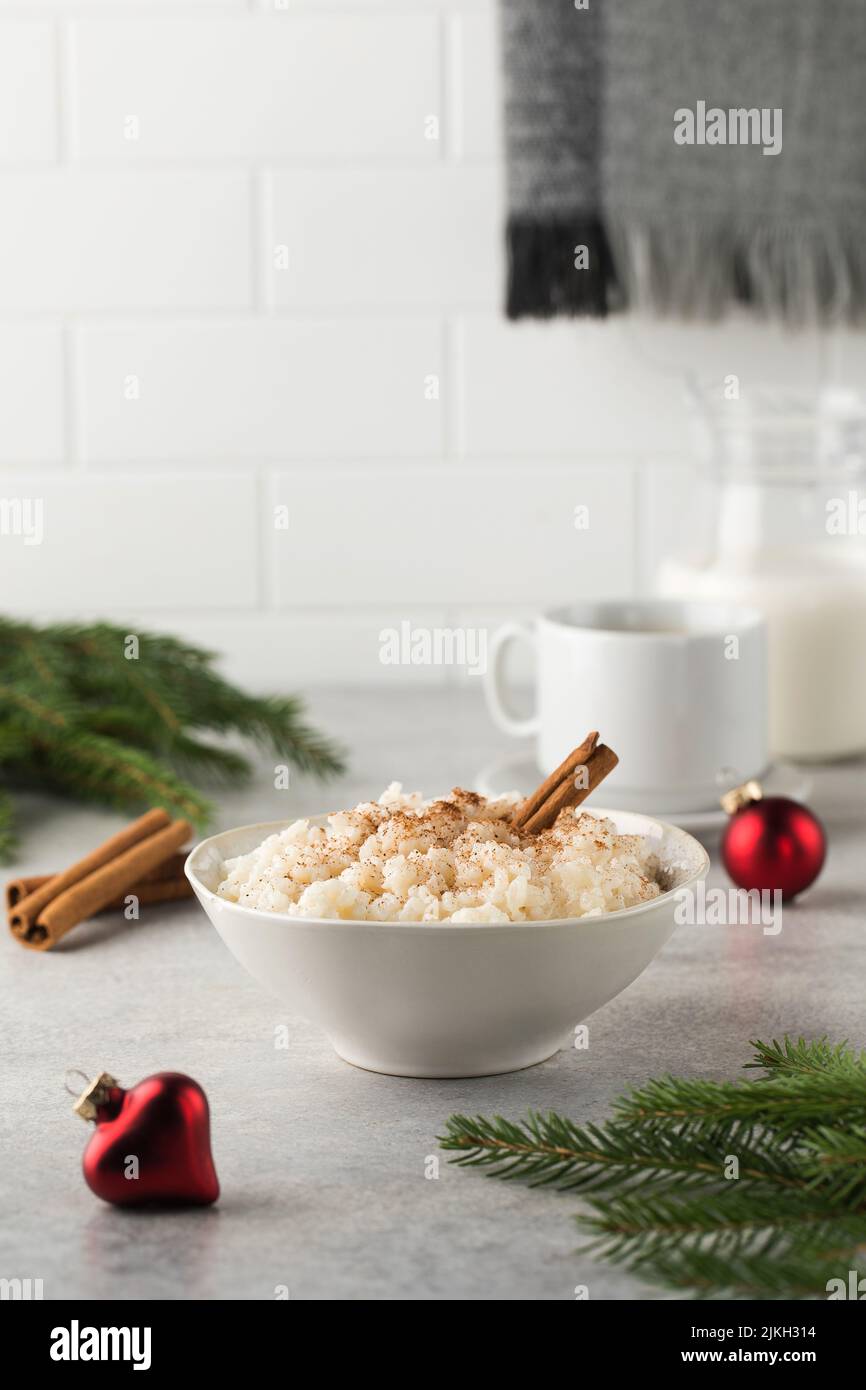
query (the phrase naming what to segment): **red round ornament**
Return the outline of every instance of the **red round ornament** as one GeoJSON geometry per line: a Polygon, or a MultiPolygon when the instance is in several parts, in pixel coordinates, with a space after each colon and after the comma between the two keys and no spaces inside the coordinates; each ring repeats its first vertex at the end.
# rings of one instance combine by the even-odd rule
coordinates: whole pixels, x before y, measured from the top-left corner
{"type": "Polygon", "coordinates": [[[820,821],[808,807],[787,797],[777,796],[763,797],[759,783],[750,782],[725,796],[721,804],[732,815],[722,835],[721,852],[726,871],[737,886],[749,890],[780,890],[784,899],[790,899],[810,886],[821,871],[826,855],[826,833],[820,821]]]}
{"type": "Polygon", "coordinates": [[[74,1105],[76,1112],[96,1126],[83,1154],[84,1178],[93,1192],[107,1202],[125,1206],[150,1204],[205,1205],[215,1202],[220,1192],[210,1148],[209,1106],[204,1091],[191,1077],[167,1071],[149,1076],[127,1091],[105,1072],[90,1084],[74,1105]]]}

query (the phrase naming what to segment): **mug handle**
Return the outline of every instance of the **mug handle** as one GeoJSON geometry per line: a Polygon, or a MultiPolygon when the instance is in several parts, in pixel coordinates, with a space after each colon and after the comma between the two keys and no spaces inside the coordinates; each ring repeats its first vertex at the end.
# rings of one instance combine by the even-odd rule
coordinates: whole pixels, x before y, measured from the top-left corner
{"type": "Polygon", "coordinates": [[[511,713],[506,703],[503,664],[506,649],[513,640],[525,640],[535,646],[536,638],[532,629],[522,624],[508,623],[499,628],[492,637],[487,668],[484,675],[484,692],[489,711],[493,720],[500,729],[511,736],[520,737],[534,734],[538,731],[539,723],[537,712],[528,717],[519,717],[511,713]]]}

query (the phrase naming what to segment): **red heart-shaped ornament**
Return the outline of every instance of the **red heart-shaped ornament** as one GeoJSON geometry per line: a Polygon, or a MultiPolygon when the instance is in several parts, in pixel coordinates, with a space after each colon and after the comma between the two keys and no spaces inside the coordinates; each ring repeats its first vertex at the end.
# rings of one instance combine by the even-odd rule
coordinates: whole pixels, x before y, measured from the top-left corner
{"type": "Polygon", "coordinates": [[[120,1205],[171,1204],[213,1204],[220,1192],[210,1146],[209,1106],[204,1091],[190,1076],[169,1072],[151,1075],[127,1091],[105,1073],[91,1085],[74,1107],[84,1118],[94,1120],[96,1126],[83,1155],[83,1172],[90,1189],[105,1201],[120,1205]]]}

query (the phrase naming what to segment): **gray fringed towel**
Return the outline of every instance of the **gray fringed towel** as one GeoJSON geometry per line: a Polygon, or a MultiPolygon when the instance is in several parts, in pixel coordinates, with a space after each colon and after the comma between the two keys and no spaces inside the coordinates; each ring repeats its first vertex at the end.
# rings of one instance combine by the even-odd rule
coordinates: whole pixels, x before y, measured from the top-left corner
{"type": "Polygon", "coordinates": [[[735,303],[747,303],[758,314],[795,324],[866,321],[866,3],[862,0],[585,0],[500,0],[504,57],[508,186],[509,316],[604,313],[624,307],[689,318],[717,318],[735,303]]]}

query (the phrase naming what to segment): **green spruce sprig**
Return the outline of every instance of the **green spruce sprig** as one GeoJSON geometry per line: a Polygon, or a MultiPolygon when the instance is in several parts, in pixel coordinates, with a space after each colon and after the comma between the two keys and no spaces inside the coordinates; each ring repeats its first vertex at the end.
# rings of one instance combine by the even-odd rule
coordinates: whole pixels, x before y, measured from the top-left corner
{"type": "Polygon", "coordinates": [[[481,1167],[491,1176],[580,1193],[588,1208],[576,1218],[590,1240],[586,1248],[652,1282],[700,1296],[827,1297],[827,1282],[866,1269],[866,1055],[841,1045],[784,1038],[781,1043],[752,1043],[757,1053],[748,1066],[763,1071],[759,1079],[720,1083],[664,1076],[619,1098],[607,1124],[582,1126],[556,1114],[531,1113],[521,1122],[454,1115],[440,1141],[460,1165],[481,1167]]]}
{"type": "Polygon", "coordinates": [[[203,827],[212,810],[199,785],[240,783],[248,778],[251,765],[242,753],[225,745],[226,737],[239,735],[300,771],[326,777],[342,769],[341,753],[305,720],[302,702],[295,697],[263,698],[247,694],[222,678],[214,669],[215,655],[172,636],[131,632],[113,624],[37,626],[0,617],[0,777],[5,785],[0,797],[0,857],[8,857],[15,843],[10,787],[30,785],[132,811],[157,804],[203,827]]]}

